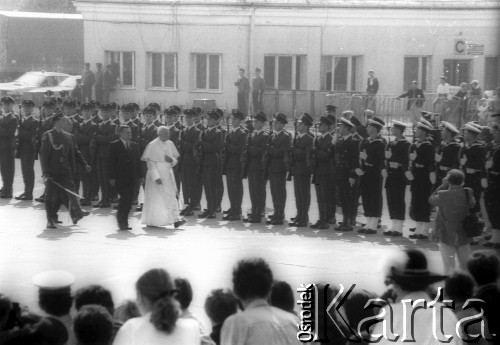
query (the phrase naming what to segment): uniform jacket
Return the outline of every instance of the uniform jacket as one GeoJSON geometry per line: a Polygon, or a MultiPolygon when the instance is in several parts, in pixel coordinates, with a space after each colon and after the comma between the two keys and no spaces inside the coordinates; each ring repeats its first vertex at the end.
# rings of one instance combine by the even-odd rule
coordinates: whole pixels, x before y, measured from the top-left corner
{"type": "Polygon", "coordinates": [[[78,131],[75,135],[77,142],[82,153],[87,159],[90,158],[91,152],[91,145],[93,147],[96,143],[94,142],[96,133],[98,129],[98,125],[91,121],[81,123],[78,131]]]}
{"type": "Polygon", "coordinates": [[[19,155],[29,155],[33,156],[35,151],[35,145],[36,137],[38,133],[40,123],[32,115],[27,118],[21,119],[19,122],[18,132],[19,142],[19,155]]]}
{"type": "Polygon", "coordinates": [[[202,132],[201,137],[201,146],[203,159],[202,160],[202,167],[220,167],[220,157],[221,151],[224,145],[223,136],[222,132],[216,128],[212,127],[202,132]]]}
{"type": "Polygon", "coordinates": [[[180,164],[183,166],[195,167],[198,163],[196,155],[196,151],[199,144],[199,140],[201,131],[194,126],[184,128],[181,132],[180,149],[179,151],[180,155],[180,164]]]}
{"type": "Polygon", "coordinates": [[[78,147],[75,137],[71,134],[64,131],[59,132],[53,129],[43,134],[40,152],[40,162],[42,170],[42,174],[47,177],[55,175],[74,175],[77,170],[77,162],[83,167],[87,166],[87,162],[82,155],[78,147]]]}
{"type": "Polygon", "coordinates": [[[97,152],[97,158],[109,158],[109,145],[116,137],[116,132],[115,125],[109,121],[101,122],[98,127],[96,134],[97,152]]]}
{"type": "Polygon", "coordinates": [[[325,133],[324,135],[320,135],[316,136],[313,142],[313,151],[315,167],[314,165],[314,171],[313,171],[315,175],[331,175],[334,171],[335,148],[332,142],[333,138],[330,133],[325,133]]]}
{"type": "Polygon", "coordinates": [[[416,156],[415,160],[411,163],[412,167],[412,174],[427,174],[434,170],[434,158],[435,160],[434,152],[435,154],[434,148],[430,141],[427,140],[421,143],[412,144],[410,148],[410,153],[415,152],[416,156]]]}
{"type": "Polygon", "coordinates": [[[241,126],[236,129],[230,131],[227,135],[225,144],[226,156],[226,169],[242,169],[242,156],[245,146],[247,138],[247,133],[245,129],[241,126]]]}
{"type": "Polygon", "coordinates": [[[243,76],[235,82],[235,84],[238,88],[238,94],[244,94],[249,92],[250,88],[250,86],[249,81],[247,77],[243,76]]]}
{"type": "Polygon", "coordinates": [[[477,141],[470,145],[464,145],[460,151],[460,158],[466,158],[466,161],[462,168],[467,169],[473,169],[479,172],[484,173],[485,169],[486,151],[483,143],[477,141]]]}
{"type": "Polygon", "coordinates": [[[269,144],[269,134],[266,130],[262,130],[257,133],[256,131],[252,132],[248,137],[248,160],[249,158],[248,171],[251,172],[263,171],[262,158],[264,153],[266,149],[269,144]]]}
{"type": "Polygon", "coordinates": [[[124,185],[138,181],[142,177],[142,173],[139,148],[139,145],[131,141],[129,143],[129,150],[126,150],[124,143],[119,139],[110,143],[109,148],[109,178],[116,181],[117,186],[124,185]]]}
{"type": "Polygon", "coordinates": [[[14,113],[9,113],[0,119],[0,149],[13,149],[15,144],[15,133],[17,128],[18,120],[14,113]]]}
{"type": "Polygon", "coordinates": [[[339,177],[348,178],[357,178],[355,171],[359,166],[359,150],[360,142],[353,137],[352,135],[348,135],[346,138],[339,136],[336,144],[335,151],[335,160],[336,172],[339,177]]]}
{"type": "Polygon", "coordinates": [[[142,127],[140,139],[139,140],[140,152],[143,153],[147,145],[152,141],[157,138],[157,128],[155,124],[153,122],[153,124],[149,126],[149,127],[145,125],[142,127]]]}
{"type": "Polygon", "coordinates": [[[441,162],[436,162],[437,169],[440,170],[441,167],[451,169],[458,169],[460,165],[459,154],[461,148],[459,143],[455,141],[450,141],[452,142],[447,143],[443,141],[436,152],[442,156],[441,162]]]}
{"type": "Polygon", "coordinates": [[[269,173],[283,173],[287,172],[287,168],[285,162],[286,157],[290,149],[292,142],[292,137],[290,133],[283,130],[282,131],[273,133],[271,137],[271,145],[268,152],[270,158],[269,173]]]}
{"type": "Polygon", "coordinates": [[[380,171],[385,167],[385,149],[386,145],[382,138],[378,137],[373,139],[369,138],[365,139],[361,144],[360,148],[360,152],[365,151],[367,155],[366,159],[362,161],[362,169],[365,171],[375,170],[380,171]]]}
{"type": "Polygon", "coordinates": [[[404,138],[400,138],[402,139],[391,141],[387,147],[387,151],[391,151],[391,157],[387,159],[387,165],[386,167],[389,174],[392,170],[399,169],[403,171],[408,170],[409,164],[409,149],[411,144],[404,138]]]}
{"type": "Polygon", "coordinates": [[[123,124],[124,125],[129,126],[131,130],[131,141],[133,141],[135,143],[139,143],[139,139],[140,129],[132,120],[129,120],[129,121],[123,124]]]}
{"type": "Polygon", "coordinates": [[[310,159],[312,151],[313,143],[313,134],[308,132],[302,135],[298,135],[293,145],[293,175],[306,175],[310,174],[310,159]]]}
{"type": "Polygon", "coordinates": [[[169,128],[170,138],[169,140],[173,142],[178,151],[180,151],[179,141],[180,131],[175,125],[169,126],[167,126],[168,130],[169,128]]]}

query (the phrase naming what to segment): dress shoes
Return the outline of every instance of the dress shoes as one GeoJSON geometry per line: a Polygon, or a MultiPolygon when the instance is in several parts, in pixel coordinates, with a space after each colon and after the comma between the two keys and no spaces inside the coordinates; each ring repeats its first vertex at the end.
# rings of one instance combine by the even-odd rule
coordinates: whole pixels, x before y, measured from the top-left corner
{"type": "Polygon", "coordinates": [[[357,233],[364,234],[366,230],[365,228],[361,228],[357,230],[357,233]]]}
{"type": "Polygon", "coordinates": [[[297,221],[299,222],[293,222],[288,226],[295,227],[306,227],[308,226],[307,222],[303,222],[297,221]]]}
{"type": "Polygon", "coordinates": [[[49,229],[57,229],[57,227],[54,221],[52,220],[48,220],[47,223],[46,228],[49,229]]]}
{"type": "Polygon", "coordinates": [[[16,200],[27,201],[32,201],[34,196],[30,195],[23,194],[17,197],[15,197],[16,200]]]}
{"type": "Polygon", "coordinates": [[[229,210],[224,210],[223,213],[226,214],[231,214],[231,209],[227,209],[229,210]]]}
{"type": "Polygon", "coordinates": [[[119,230],[132,230],[132,228],[128,226],[121,226],[120,225],[119,230]]]}
{"type": "Polygon", "coordinates": [[[223,216],[222,219],[222,220],[227,221],[229,221],[232,216],[233,215],[227,214],[223,216]]]}
{"type": "Polygon", "coordinates": [[[198,215],[198,218],[215,219],[216,217],[217,216],[213,213],[209,213],[208,211],[204,211],[204,212],[198,215]]]}
{"type": "Polygon", "coordinates": [[[85,211],[81,213],[81,215],[72,218],[73,223],[75,226],[78,222],[80,220],[84,217],[89,215],[90,213],[91,212],[87,212],[85,211]]]}
{"type": "Polygon", "coordinates": [[[256,224],[261,223],[261,219],[259,218],[250,218],[248,222],[251,223],[256,224]]]}
{"type": "Polygon", "coordinates": [[[392,237],[401,237],[402,235],[402,233],[397,231],[392,231],[392,237]]]}
{"type": "Polygon", "coordinates": [[[217,213],[223,212],[222,211],[221,207],[217,207],[215,211],[217,213]]]}
{"type": "Polygon", "coordinates": [[[409,228],[410,233],[411,232],[415,232],[416,231],[416,227],[411,227],[413,228],[409,228]]]}
{"type": "Polygon", "coordinates": [[[384,230],[383,235],[389,237],[393,236],[394,232],[392,231],[385,231],[384,230]]]}
{"type": "Polygon", "coordinates": [[[240,221],[241,219],[241,215],[232,215],[227,219],[230,221],[240,221]]]}
{"type": "Polygon", "coordinates": [[[175,222],[174,221],[174,226],[176,229],[180,227],[181,226],[186,223],[186,219],[181,219],[179,220],[175,222]]]}
{"type": "Polygon", "coordinates": [[[318,229],[321,224],[322,223],[318,220],[316,223],[311,225],[310,228],[314,229],[318,229]]]}
{"type": "Polygon", "coordinates": [[[0,195],[0,199],[11,199],[13,197],[12,193],[1,193],[0,195]]]}
{"type": "Polygon", "coordinates": [[[92,205],[90,201],[88,200],[82,200],[80,203],[81,206],[90,206],[92,205]]]}
{"type": "Polygon", "coordinates": [[[185,211],[183,215],[186,216],[193,216],[194,214],[193,210],[190,209],[186,211],[186,213],[185,211]]]}
{"type": "Polygon", "coordinates": [[[40,197],[33,199],[37,202],[43,203],[45,202],[45,198],[44,196],[40,196],[40,197]]]}
{"type": "Polygon", "coordinates": [[[376,234],[377,232],[377,230],[371,229],[364,229],[364,234],[369,235],[376,234]]]}
{"type": "Polygon", "coordinates": [[[201,210],[201,205],[197,205],[192,209],[196,211],[197,211],[201,210]]]}
{"type": "Polygon", "coordinates": [[[329,229],[329,225],[328,222],[323,222],[319,224],[317,228],[317,229],[321,230],[325,230],[329,229]]]}
{"type": "MultiPolygon", "coordinates": [[[[21,198],[22,198],[26,195],[23,193],[20,195],[13,198],[16,200],[21,200],[21,198]]],[[[0,192],[1,194],[1,190],[0,192]]]]}
{"type": "Polygon", "coordinates": [[[284,225],[284,221],[281,219],[274,219],[272,220],[271,220],[269,224],[272,225],[284,225]]]}
{"type": "Polygon", "coordinates": [[[413,234],[409,235],[409,238],[412,239],[427,240],[428,238],[428,236],[421,234],[413,234]]]}
{"type": "Polygon", "coordinates": [[[353,231],[353,227],[352,227],[348,225],[342,225],[335,229],[335,230],[343,232],[348,232],[353,231]]]}
{"type": "Polygon", "coordinates": [[[328,221],[328,224],[333,225],[335,225],[337,222],[335,217],[330,217],[328,221]]]}

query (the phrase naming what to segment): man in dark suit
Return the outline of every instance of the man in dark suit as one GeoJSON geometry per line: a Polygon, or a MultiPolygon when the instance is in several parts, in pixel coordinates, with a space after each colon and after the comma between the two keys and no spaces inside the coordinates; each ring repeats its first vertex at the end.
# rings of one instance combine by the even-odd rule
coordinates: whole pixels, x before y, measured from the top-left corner
{"type": "Polygon", "coordinates": [[[115,111],[110,104],[106,104],[101,106],[101,114],[103,121],[98,126],[95,138],[96,142],[96,165],[98,182],[101,190],[101,199],[98,203],[94,205],[95,207],[106,208],[110,207],[110,196],[109,173],[108,169],[109,149],[109,145],[116,137],[116,126],[112,123],[110,117],[115,111]]]}
{"type": "Polygon", "coordinates": [[[200,130],[194,125],[194,111],[191,109],[185,109],[184,113],[187,127],[181,130],[179,143],[180,163],[180,172],[184,199],[184,203],[187,205],[185,209],[181,211],[181,215],[187,216],[191,216],[195,213],[193,211],[196,206],[198,201],[196,197],[196,187],[199,169],[199,164],[196,152],[198,149],[200,134],[200,130]]]}
{"type": "Polygon", "coordinates": [[[203,132],[200,139],[201,152],[201,169],[203,185],[207,201],[207,208],[205,211],[198,215],[198,218],[206,218],[211,219],[216,218],[217,198],[216,183],[220,169],[220,155],[224,144],[222,132],[216,128],[219,115],[218,111],[212,110],[208,114],[208,129],[203,132]]]}
{"type": "Polygon", "coordinates": [[[109,147],[109,162],[108,166],[109,172],[109,182],[111,186],[115,186],[120,197],[118,208],[117,219],[120,230],[131,230],[128,223],[128,215],[132,206],[135,186],[143,181],[143,173],[141,168],[139,146],[131,140],[132,135],[130,127],[123,125],[118,129],[119,140],[113,141],[109,147]]]}
{"type": "Polygon", "coordinates": [[[46,198],[45,202],[47,218],[47,228],[56,229],[57,213],[60,205],[63,204],[68,208],[74,225],[83,217],[89,214],[87,212],[83,212],[80,206],[78,199],[75,194],[76,190],[74,182],[74,177],[77,172],[77,163],[84,167],[86,172],[90,172],[91,168],[87,163],[80,152],[73,136],[65,131],[65,127],[70,126],[70,120],[60,113],[54,116],[54,128],[50,130],[43,135],[40,153],[40,160],[42,171],[46,186],[46,198]]]}
{"type": "Polygon", "coordinates": [[[367,87],[366,91],[368,94],[369,95],[374,96],[377,94],[379,87],[379,83],[377,78],[375,77],[374,76],[374,71],[372,70],[371,69],[368,73],[369,76],[367,80],[367,87]]]}
{"type": "Polygon", "coordinates": [[[273,201],[274,213],[271,217],[269,224],[274,225],[283,225],[285,216],[284,212],[287,194],[286,189],[286,180],[287,168],[285,162],[285,157],[288,153],[290,149],[292,141],[291,134],[285,131],[284,128],[288,122],[285,114],[281,113],[277,113],[274,117],[274,131],[271,136],[270,144],[267,150],[267,163],[265,160],[264,164],[268,164],[268,166],[263,168],[268,170],[272,199],[273,201]]]}
{"type": "Polygon", "coordinates": [[[240,220],[242,212],[243,185],[242,176],[242,157],[245,146],[247,135],[247,131],[240,125],[245,118],[243,112],[238,109],[232,109],[232,125],[233,129],[226,135],[225,146],[226,155],[224,165],[225,163],[226,178],[229,201],[230,201],[230,208],[228,213],[223,218],[223,220],[240,220]]]}
{"type": "MultiPolygon", "coordinates": [[[[176,124],[180,123],[177,121],[178,117],[176,106],[172,106],[164,110],[166,126],[169,130],[170,134],[170,142],[171,140],[179,152],[180,150],[180,140],[179,142],[181,128],[176,124]]],[[[173,169],[174,174],[177,188],[178,191],[180,191],[181,178],[180,171],[180,165],[176,165],[173,169]]]]}
{"type": "Polygon", "coordinates": [[[23,193],[19,196],[15,197],[16,200],[26,200],[30,201],[33,200],[33,192],[35,179],[34,168],[34,164],[36,153],[35,146],[39,129],[40,122],[32,116],[34,105],[32,100],[22,100],[22,108],[23,112],[20,118],[18,130],[18,141],[16,157],[20,159],[23,178],[25,188],[23,193]]]}
{"type": "MultiPolygon", "coordinates": [[[[201,173],[197,175],[196,186],[196,191],[194,199],[195,201],[195,206],[194,210],[200,210],[201,208],[200,204],[201,200],[201,196],[203,191],[203,186],[201,177],[201,173]]],[[[203,110],[199,107],[194,107],[191,109],[195,112],[194,119],[194,124],[196,128],[200,130],[200,132],[202,132],[206,129],[203,123],[203,110]]]]}
{"type": "Polygon", "coordinates": [[[245,71],[243,68],[239,68],[239,77],[237,81],[233,84],[238,87],[237,93],[238,109],[241,110],[246,116],[248,109],[248,97],[250,89],[250,84],[248,79],[245,75],[245,71]]]}
{"type": "Polygon", "coordinates": [[[0,172],[2,179],[3,186],[0,194],[0,198],[4,199],[8,199],[12,198],[12,189],[15,170],[14,152],[16,139],[15,138],[15,134],[18,122],[17,116],[13,112],[13,107],[15,103],[14,99],[9,96],[1,98],[0,102],[2,107],[2,114],[0,120],[0,172]]]}
{"type": "Polygon", "coordinates": [[[397,99],[408,98],[407,107],[407,111],[412,111],[412,122],[416,122],[420,117],[421,113],[421,109],[423,105],[425,98],[424,94],[422,89],[418,88],[418,81],[413,81],[410,89],[406,92],[397,97],[397,99]]]}

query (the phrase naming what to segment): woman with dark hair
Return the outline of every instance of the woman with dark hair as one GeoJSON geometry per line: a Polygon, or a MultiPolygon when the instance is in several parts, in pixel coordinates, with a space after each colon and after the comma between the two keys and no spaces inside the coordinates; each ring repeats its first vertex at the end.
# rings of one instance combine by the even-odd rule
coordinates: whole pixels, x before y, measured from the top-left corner
{"type": "Polygon", "coordinates": [[[175,300],[174,295],[175,291],[173,282],[169,274],[163,269],[152,269],[143,274],[138,280],[136,284],[137,298],[137,302],[142,315],[141,317],[131,319],[124,324],[118,333],[113,344],[118,345],[146,344],[151,345],[161,344],[184,345],[196,345],[200,344],[200,334],[199,327],[196,321],[188,319],[179,319],[180,309],[179,303],[175,300]]]}

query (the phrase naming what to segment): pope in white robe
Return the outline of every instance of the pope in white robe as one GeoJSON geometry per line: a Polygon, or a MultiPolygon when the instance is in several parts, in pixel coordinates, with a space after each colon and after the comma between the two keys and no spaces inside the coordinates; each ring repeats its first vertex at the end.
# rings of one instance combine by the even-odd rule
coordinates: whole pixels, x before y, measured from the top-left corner
{"type": "Polygon", "coordinates": [[[172,141],[169,140],[169,131],[167,127],[163,126],[158,128],[158,138],[149,143],[145,150],[141,159],[147,163],[147,172],[145,182],[144,202],[141,221],[145,225],[159,227],[174,224],[176,228],[186,221],[180,218],[179,202],[183,202],[177,198],[181,196],[177,191],[173,168],[178,162],[179,154],[172,141]]]}

